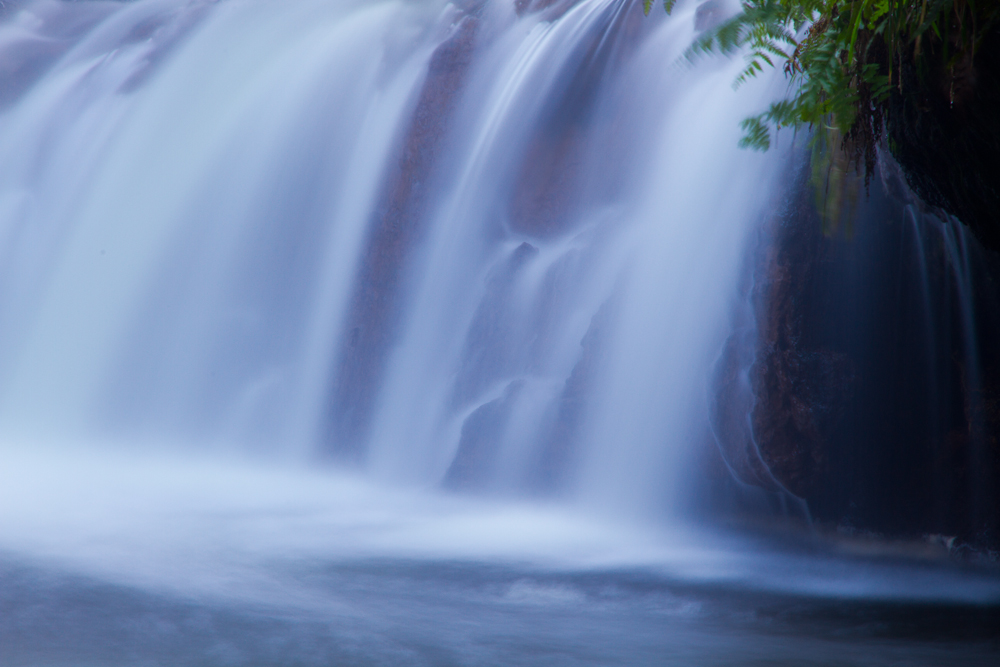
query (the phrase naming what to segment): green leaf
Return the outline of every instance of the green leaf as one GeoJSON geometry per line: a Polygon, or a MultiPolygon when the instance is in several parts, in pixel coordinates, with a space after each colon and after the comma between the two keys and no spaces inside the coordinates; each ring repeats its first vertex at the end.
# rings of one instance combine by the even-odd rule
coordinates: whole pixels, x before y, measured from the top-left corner
{"type": "Polygon", "coordinates": [[[770,132],[768,127],[760,116],[743,119],[740,125],[744,132],[744,136],[740,140],[738,145],[742,148],[749,148],[753,150],[762,152],[767,151],[770,147],[770,132]]]}
{"type": "Polygon", "coordinates": [[[873,29],[877,21],[889,11],[889,0],[879,0],[875,5],[873,10],[868,18],[868,23],[869,29],[873,29]]]}

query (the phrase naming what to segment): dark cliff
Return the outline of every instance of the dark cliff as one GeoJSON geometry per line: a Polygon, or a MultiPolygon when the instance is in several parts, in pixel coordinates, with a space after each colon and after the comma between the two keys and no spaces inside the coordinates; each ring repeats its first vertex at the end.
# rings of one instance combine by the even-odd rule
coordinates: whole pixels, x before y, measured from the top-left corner
{"type": "Polygon", "coordinates": [[[900,86],[893,88],[889,106],[888,140],[892,153],[903,169],[909,186],[928,205],[942,209],[965,223],[985,247],[1000,252],[1000,25],[994,25],[973,55],[966,55],[952,66],[946,65],[943,42],[928,42],[929,52],[917,62],[911,55],[900,64],[900,86]]]}
{"type": "Polygon", "coordinates": [[[868,199],[861,197],[851,227],[824,234],[803,159],[798,177],[765,225],[748,271],[746,311],[717,366],[714,430],[722,457],[738,483],[790,501],[804,501],[810,516],[822,525],[848,532],[915,538],[934,534],[957,538],[948,544],[981,552],[1000,546],[1000,347],[1000,256],[984,248],[955,221],[944,221],[915,199],[892,161],[884,158],[868,199]]]}

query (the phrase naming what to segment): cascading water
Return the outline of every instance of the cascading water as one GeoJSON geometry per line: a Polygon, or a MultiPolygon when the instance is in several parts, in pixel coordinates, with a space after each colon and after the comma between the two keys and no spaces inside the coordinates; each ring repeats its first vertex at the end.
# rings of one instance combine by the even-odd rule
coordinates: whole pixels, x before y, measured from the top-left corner
{"type": "MultiPolygon", "coordinates": [[[[0,549],[12,561],[160,592],[284,605],[298,614],[325,614],[330,601],[302,568],[331,559],[411,558],[562,562],[604,567],[654,563],[693,580],[745,580],[751,573],[778,589],[824,591],[824,581],[774,555],[763,563],[663,535],[689,490],[691,448],[708,437],[709,374],[727,336],[747,245],[785,160],[736,149],[740,119],[766,102],[774,84],[762,80],[735,93],[730,86],[739,62],[676,63],[695,35],[695,3],[681,4],[669,19],[644,19],[639,4],[625,0],[565,2],[366,2],[351,0],[142,0],[131,2],[37,0],[4,4],[0,52],[7,80],[0,95],[0,432],[6,465],[0,492],[0,549]],[[797,567],[794,586],[782,574],[797,567]]],[[[397,620],[346,631],[363,648],[321,654],[391,665],[421,661],[374,647],[401,617],[365,605],[386,591],[377,583],[340,590],[342,613],[397,620]]],[[[563,604],[603,595],[569,582],[540,585],[495,574],[510,604],[563,604]]],[[[900,577],[865,572],[835,586],[859,595],[904,596],[900,577]]],[[[996,585],[954,580],[947,574],[926,583],[922,596],[996,596],[996,585]]],[[[20,620],[33,576],[11,566],[5,608],[20,620]]],[[[239,620],[232,631],[263,655],[268,651],[239,620]]],[[[386,574],[392,600],[406,599],[408,585],[386,574]]],[[[464,613],[430,594],[445,616],[464,613]]],[[[670,615],[690,609],[668,597],[670,615]]],[[[29,647],[10,664],[31,664],[29,647]]]]}
{"type": "Polygon", "coordinates": [[[5,264],[2,422],[8,434],[185,442],[305,453],[348,450],[374,475],[428,486],[450,476],[462,485],[519,491],[557,474],[595,502],[642,509],[674,483],[675,459],[701,420],[705,371],[718,349],[745,236],[766,191],[768,160],[734,149],[740,111],[728,86],[733,68],[671,68],[694,33],[690,14],[659,27],[638,23],[630,3],[590,2],[564,8],[556,21],[541,13],[520,19],[503,2],[467,10],[439,3],[265,3],[143,2],[118,5],[31,4],[7,22],[8,41],[63,43],[63,51],[6,111],[3,136],[5,264]],[[579,424],[558,423],[569,380],[581,365],[587,335],[601,337],[578,388],[579,424]],[[358,348],[367,346],[366,396],[338,390],[358,348]],[[372,252],[390,232],[399,234],[392,267],[372,252]],[[59,33],[83,18],[95,24],[74,40],[59,33]],[[364,312],[356,303],[365,290],[386,302],[364,312]],[[435,133],[420,125],[430,104],[440,112],[435,133]],[[434,78],[434,67],[453,69],[451,90],[434,78]],[[469,63],[460,69],[454,49],[465,48],[469,63]],[[353,410],[353,430],[334,417],[353,410]],[[544,159],[554,175],[531,170],[544,159]],[[554,443],[556,428],[574,430],[554,443]]]}

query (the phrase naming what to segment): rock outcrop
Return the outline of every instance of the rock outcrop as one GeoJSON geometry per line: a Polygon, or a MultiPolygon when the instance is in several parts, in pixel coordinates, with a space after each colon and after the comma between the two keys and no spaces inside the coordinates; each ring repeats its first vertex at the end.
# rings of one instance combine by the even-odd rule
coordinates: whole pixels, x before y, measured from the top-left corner
{"type": "Polygon", "coordinates": [[[973,57],[966,57],[950,67],[946,67],[942,44],[938,41],[924,48],[932,51],[921,58],[920,67],[910,57],[901,63],[901,84],[891,92],[888,134],[891,151],[905,172],[910,187],[929,205],[939,207],[968,225],[977,238],[986,247],[1000,253],[1000,110],[1000,25],[996,25],[985,37],[973,57]],[[927,70],[926,63],[942,63],[927,70]]]}
{"type": "Polygon", "coordinates": [[[364,456],[362,447],[387,353],[395,331],[401,280],[415,247],[425,232],[427,179],[431,176],[471,63],[480,21],[474,14],[467,14],[457,22],[451,35],[432,55],[427,75],[409,127],[405,134],[398,167],[386,183],[357,279],[358,286],[349,313],[346,350],[337,373],[338,383],[334,389],[329,441],[336,443],[335,457],[356,461],[364,456]]]}
{"type": "Polygon", "coordinates": [[[735,330],[717,367],[714,428],[721,455],[739,482],[806,501],[811,516],[830,527],[892,536],[955,535],[954,545],[996,550],[1000,542],[1000,352],[994,342],[1000,338],[1000,257],[984,249],[956,223],[921,211],[915,198],[885,164],[886,178],[876,181],[868,198],[860,200],[852,233],[824,235],[804,168],[762,233],[757,258],[749,270],[746,322],[735,330]]]}

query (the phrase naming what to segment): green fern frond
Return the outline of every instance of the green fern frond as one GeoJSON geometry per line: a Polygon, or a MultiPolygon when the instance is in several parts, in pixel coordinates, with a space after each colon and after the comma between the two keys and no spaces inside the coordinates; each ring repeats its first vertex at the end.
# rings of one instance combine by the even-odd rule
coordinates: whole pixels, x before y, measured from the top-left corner
{"type": "Polygon", "coordinates": [[[739,141],[739,147],[762,152],[767,151],[770,147],[770,130],[768,126],[764,121],[762,115],[744,119],[740,124],[741,128],[744,132],[743,136],[739,141]]]}
{"type": "MultiPolygon", "coordinates": [[[[856,161],[860,151],[865,153],[866,170],[873,168],[873,142],[877,141],[889,113],[888,98],[899,84],[898,63],[902,58],[921,58],[921,40],[939,41],[944,52],[944,64],[958,62],[959,56],[972,54],[987,31],[1000,23],[1000,4],[981,0],[743,0],[741,12],[702,34],[685,50],[682,59],[690,63],[707,55],[743,53],[747,63],[734,79],[733,88],[738,88],[768,68],[782,65],[789,85],[787,98],[741,124],[744,134],[739,145],[756,150],[770,148],[770,128],[810,127],[823,136],[833,133],[852,143],[856,161]]],[[[822,150],[823,160],[831,160],[835,150],[822,150]]],[[[669,13],[674,0],[664,0],[669,13]]],[[[647,11],[651,0],[644,0],[647,11]]]]}

